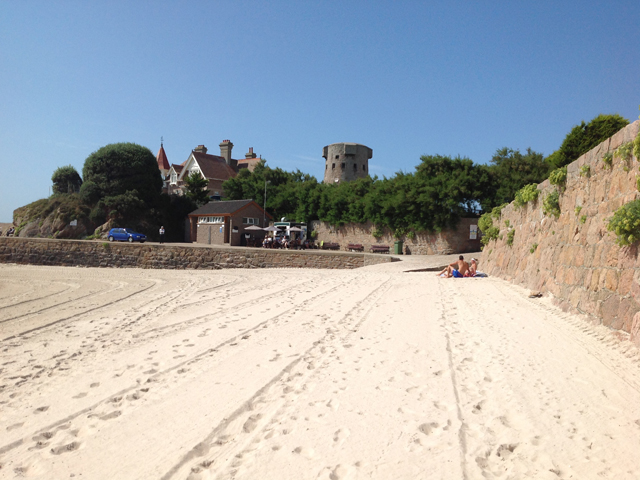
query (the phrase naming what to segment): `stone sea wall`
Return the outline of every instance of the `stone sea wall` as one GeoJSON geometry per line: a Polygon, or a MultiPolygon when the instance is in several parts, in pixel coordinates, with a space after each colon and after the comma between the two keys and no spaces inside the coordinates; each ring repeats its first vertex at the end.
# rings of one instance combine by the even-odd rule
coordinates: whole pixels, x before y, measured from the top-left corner
{"type": "Polygon", "coordinates": [[[26,238],[10,238],[2,237],[0,241],[0,263],[95,267],[126,267],[172,269],[214,269],[237,268],[305,268],[350,269],[394,261],[389,255],[337,252],[313,250],[309,251],[294,251],[189,245],[185,246],[148,244],[111,243],[94,241],[61,240],[26,238]]]}
{"type": "Polygon", "coordinates": [[[503,209],[500,221],[500,238],[487,243],[481,257],[480,270],[542,292],[550,292],[563,309],[586,315],[595,323],[602,324],[618,331],[640,346],[640,260],[638,256],[638,244],[627,247],[615,245],[616,235],[607,230],[608,221],[620,206],[640,197],[636,184],[639,164],[638,159],[623,160],[614,156],[611,168],[603,160],[605,154],[634,139],[638,133],[640,121],[636,121],[573,162],[568,166],[566,187],[560,194],[559,201],[561,212],[559,218],[544,215],[542,210],[544,198],[557,188],[547,180],[537,187],[541,192],[536,202],[517,209],[511,204],[503,209]],[[512,247],[507,244],[508,233],[514,231],[512,247]]]}
{"type": "MultiPolygon", "coordinates": [[[[419,255],[436,255],[471,252],[479,252],[481,245],[479,239],[470,239],[470,226],[478,223],[478,218],[462,218],[456,228],[436,233],[422,232],[416,232],[414,239],[404,238],[404,253],[419,255]]],[[[339,227],[334,227],[324,222],[316,221],[310,224],[310,231],[315,230],[318,234],[316,241],[339,243],[343,249],[349,244],[362,244],[367,252],[371,245],[387,245],[392,247],[396,240],[391,231],[384,229],[382,237],[376,239],[372,234],[375,229],[374,225],[370,222],[363,224],[349,224],[339,227]]]]}

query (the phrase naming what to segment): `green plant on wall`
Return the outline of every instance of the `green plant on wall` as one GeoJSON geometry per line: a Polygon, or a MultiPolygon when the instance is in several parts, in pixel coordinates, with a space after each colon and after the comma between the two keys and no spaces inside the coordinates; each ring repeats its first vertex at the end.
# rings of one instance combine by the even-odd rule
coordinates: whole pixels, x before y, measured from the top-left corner
{"type": "Polygon", "coordinates": [[[582,224],[586,223],[587,217],[586,215],[582,215],[579,220],[581,224],[582,224]]]}
{"type": "Polygon", "coordinates": [[[411,230],[407,232],[406,237],[411,240],[415,239],[416,235],[415,231],[411,230]]]}
{"type": "Polygon", "coordinates": [[[580,211],[582,210],[582,206],[579,206],[575,207],[575,214],[576,216],[579,215],[580,211]]]}
{"type": "Polygon", "coordinates": [[[624,161],[629,161],[633,152],[634,144],[635,143],[630,141],[621,145],[615,150],[614,155],[624,161]]]}
{"type": "Polygon", "coordinates": [[[564,188],[566,184],[567,174],[567,167],[566,166],[559,168],[552,171],[549,176],[549,182],[553,185],[557,185],[560,189],[564,188]]]}
{"type": "Polygon", "coordinates": [[[529,251],[532,255],[536,250],[538,246],[538,243],[534,243],[531,247],[529,251]]]}
{"type": "Polygon", "coordinates": [[[377,227],[376,226],[372,232],[372,236],[377,239],[380,239],[384,234],[382,230],[377,227]]]}
{"type": "Polygon", "coordinates": [[[510,220],[508,219],[506,219],[504,223],[506,228],[508,228],[506,229],[510,228],[510,220]]]}
{"type": "Polygon", "coordinates": [[[507,237],[506,244],[511,247],[513,244],[515,234],[515,230],[511,230],[507,233],[507,237]]]}
{"type": "Polygon", "coordinates": [[[612,166],[613,154],[612,152],[608,152],[603,155],[602,160],[604,164],[604,168],[611,168],[612,166]]]}
{"type": "Polygon", "coordinates": [[[636,242],[640,239],[640,200],[634,200],[620,207],[609,220],[607,227],[608,230],[613,232],[617,235],[616,243],[621,246],[630,245],[636,242]]]}
{"type": "Polygon", "coordinates": [[[579,173],[581,177],[584,177],[589,178],[591,174],[590,166],[588,165],[584,165],[580,168],[580,172],[579,173]]]}
{"type": "Polygon", "coordinates": [[[546,215],[552,215],[558,218],[561,212],[559,204],[559,194],[557,191],[553,191],[544,198],[543,205],[543,213],[546,215]]]}
{"type": "Polygon", "coordinates": [[[498,238],[499,234],[499,227],[493,224],[494,219],[499,221],[502,209],[508,204],[504,204],[493,208],[490,212],[485,213],[478,219],[478,227],[482,233],[482,237],[481,241],[484,246],[490,241],[498,238]]]}
{"type": "Polygon", "coordinates": [[[515,195],[514,204],[515,208],[521,208],[529,202],[537,200],[540,192],[537,188],[537,184],[529,184],[517,191],[515,195]]]}

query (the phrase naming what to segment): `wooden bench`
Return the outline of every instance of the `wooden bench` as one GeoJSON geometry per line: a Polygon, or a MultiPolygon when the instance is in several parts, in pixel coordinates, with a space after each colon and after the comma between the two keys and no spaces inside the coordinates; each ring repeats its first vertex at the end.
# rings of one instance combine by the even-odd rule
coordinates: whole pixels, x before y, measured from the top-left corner
{"type": "Polygon", "coordinates": [[[386,245],[372,245],[370,248],[371,253],[389,253],[390,247],[386,245]]]}
{"type": "Polygon", "coordinates": [[[363,252],[364,250],[364,246],[361,244],[351,244],[351,243],[347,245],[346,250],[354,252],[355,251],[359,252],[363,252]]]}
{"type": "Polygon", "coordinates": [[[326,250],[338,250],[340,249],[340,245],[338,243],[334,243],[324,242],[322,246],[321,245],[321,249],[326,250]]]}

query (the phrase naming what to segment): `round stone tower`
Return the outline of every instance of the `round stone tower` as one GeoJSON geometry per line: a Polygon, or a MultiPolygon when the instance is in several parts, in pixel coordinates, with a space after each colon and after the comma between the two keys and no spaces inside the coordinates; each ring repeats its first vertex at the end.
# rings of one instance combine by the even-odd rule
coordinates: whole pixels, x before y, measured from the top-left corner
{"type": "Polygon", "coordinates": [[[324,183],[337,183],[355,180],[359,178],[363,178],[369,175],[368,159],[372,158],[372,149],[364,145],[353,143],[336,143],[323,147],[323,155],[325,163],[324,183]]]}

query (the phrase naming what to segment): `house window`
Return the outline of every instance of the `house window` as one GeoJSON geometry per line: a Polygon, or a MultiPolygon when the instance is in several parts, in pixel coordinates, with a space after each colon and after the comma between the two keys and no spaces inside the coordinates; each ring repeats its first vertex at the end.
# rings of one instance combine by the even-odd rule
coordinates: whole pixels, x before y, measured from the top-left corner
{"type": "Polygon", "coordinates": [[[354,172],[358,171],[357,170],[357,163],[356,165],[354,162],[353,167],[354,172]]]}
{"type": "Polygon", "coordinates": [[[363,165],[363,171],[366,171],[366,165],[363,165]]]}
{"type": "Polygon", "coordinates": [[[242,220],[244,225],[258,225],[259,223],[259,219],[257,218],[243,218],[242,220]]]}
{"type": "Polygon", "coordinates": [[[202,216],[198,217],[198,223],[205,224],[217,224],[224,223],[224,217],[220,216],[202,216]]]}
{"type": "Polygon", "coordinates": [[[174,184],[174,186],[177,182],[177,175],[174,171],[171,175],[171,184],[174,184]]]}
{"type": "Polygon", "coordinates": [[[339,155],[335,155],[335,158],[336,160],[339,159],[339,155]]]}
{"type": "Polygon", "coordinates": [[[332,163],[332,170],[336,169],[335,168],[335,163],[332,163]]]}
{"type": "Polygon", "coordinates": [[[341,169],[345,170],[343,169],[345,169],[345,164],[343,161],[341,164],[341,169]]]}

